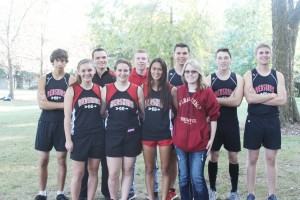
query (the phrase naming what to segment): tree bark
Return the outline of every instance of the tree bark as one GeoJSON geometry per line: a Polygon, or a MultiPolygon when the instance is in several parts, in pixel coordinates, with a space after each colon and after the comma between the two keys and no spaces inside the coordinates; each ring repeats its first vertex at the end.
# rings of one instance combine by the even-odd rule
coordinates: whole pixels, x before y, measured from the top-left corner
{"type": "Polygon", "coordinates": [[[287,101],[286,105],[280,108],[281,113],[280,117],[282,124],[289,123],[300,122],[300,118],[299,113],[295,99],[294,92],[294,78],[293,74],[294,70],[294,58],[297,38],[298,34],[300,17],[300,1],[298,1],[296,7],[294,7],[293,0],[272,0],[272,17],[273,37],[273,41],[272,45],[273,49],[273,54],[272,61],[274,68],[284,74],[287,93],[287,101]]]}

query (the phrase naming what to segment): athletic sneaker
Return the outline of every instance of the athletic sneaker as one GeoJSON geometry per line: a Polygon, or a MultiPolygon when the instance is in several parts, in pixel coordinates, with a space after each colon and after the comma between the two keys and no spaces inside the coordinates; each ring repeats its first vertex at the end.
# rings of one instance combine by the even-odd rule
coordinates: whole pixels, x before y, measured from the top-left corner
{"type": "Polygon", "coordinates": [[[56,200],[68,200],[70,199],[63,194],[59,194],[58,196],[57,194],[56,200]]]}
{"type": "MultiPolygon", "coordinates": [[[[158,193],[159,192],[154,192],[154,198],[155,200],[159,200],[158,193]]],[[[149,200],[149,196],[145,196],[147,197],[145,198],[149,200]]]]}
{"type": "Polygon", "coordinates": [[[252,194],[248,194],[247,199],[245,200],[255,200],[255,196],[252,194]]]}
{"type": "Polygon", "coordinates": [[[47,196],[39,195],[37,195],[34,200],[46,200],[47,198],[47,196]]]}
{"type": "Polygon", "coordinates": [[[107,200],[111,200],[110,196],[104,196],[104,199],[107,200]]]}
{"type": "Polygon", "coordinates": [[[136,199],[136,197],[135,193],[129,193],[127,200],[132,200],[136,199]]]}
{"type": "Polygon", "coordinates": [[[211,189],[209,191],[209,200],[217,200],[217,192],[211,189]]]}
{"type": "Polygon", "coordinates": [[[228,198],[226,199],[231,200],[240,200],[240,196],[239,196],[238,192],[230,192],[228,198]]]}
{"type": "Polygon", "coordinates": [[[176,190],[174,188],[170,188],[167,196],[167,200],[174,200],[179,197],[177,195],[176,193],[176,190]]]}
{"type": "Polygon", "coordinates": [[[277,197],[273,194],[269,196],[267,200],[277,200],[277,197]]]}

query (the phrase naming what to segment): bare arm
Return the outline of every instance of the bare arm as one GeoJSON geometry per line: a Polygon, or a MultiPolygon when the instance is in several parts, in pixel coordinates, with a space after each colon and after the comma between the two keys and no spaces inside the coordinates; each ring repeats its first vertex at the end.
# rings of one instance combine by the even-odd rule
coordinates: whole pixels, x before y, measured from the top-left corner
{"type": "Polygon", "coordinates": [[[237,86],[233,92],[230,97],[226,98],[217,98],[217,100],[221,106],[233,107],[237,107],[240,106],[241,103],[243,98],[244,83],[244,79],[241,76],[237,75],[237,86]]]}
{"type": "Polygon", "coordinates": [[[206,147],[207,151],[207,155],[209,155],[210,152],[212,147],[213,142],[215,137],[217,126],[217,121],[211,121],[210,123],[211,127],[210,136],[210,140],[209,140],[207,145],[206,147]]]}
{"type": "Polygon", "coordinates": [[[263,103],[263,104],[273,106],[281,106],[285,104],[286,104],[287,96],[285,85],[285,82],[284,77],[281,72],[276,72],[277,74],[277,78],[278,82],[277,87],[277,96],[274,98],[263,103]]]}
{"type": "Polygon", "coordinates": [[[209,75],[205,77],[205,81],[208,86],[211,87],[211,74],[209,74],[209,75]]]}
{"type": "Polygon", "coordinates": [[[73,148],[73,144],[71,138],[71,125],[72,107],[73,99],[74,95],[74,91],[72,87],[69,87],[66,92],[65,94],[64,101],[64,116],[65,114],[64,121],[64,125],[65,135],[66,141],[65,146],[68,152],[72,152],[73,148]]]}
{"type": "Polygon", "coordinates": [[[38,103],[40,109],[46,110],[50,110],[63,109],[64,103],[62,102],[54,102],[48,101],[45,92],[46,92],[45,90],[46,82],[46,78],[47,77],[43,76],[39,78],[38,85],[37,99],[38,103]]]}
{"type": "Polygon", "coordinates": [[[245,83],[244,86],[244,94],[246,99],[249,105],[250,104],[256,104],[263,103],[272,99],[278,96],[274,93],[264,94],[257,94],[253,87],[252,79],[252,75],[251,71],[249,71],[245,73],[244,78],[245,83]]]}
{"type": "Polygon", "coordinates": [[[69,82],[69,86],[76,82],[77,79],[75,79],[77,78],[72,75],[70,75],[69,82]]]}
{"type": "Polygon", "coordinates": [[[144,96],[142,88],[139,86],[138,87],[138,92],[137,90],[138,96],[139,112],[140,112],[139,116],[144,119],[144,96]]]}
{"type": "Polygon", "coordinates": [[[107,88],[108,87],[104,86],[101,91],[101,108],[100,112],[102,116],[102,117],[106,118],[107,116],[105,115],[107,115],[106,111],[106,107],[107,103],[106,100],[107,88]]]}
{"type": "Polygon", "coordinates": [[[172,87],[171,92],[172,103],[175,109],[178,110],[178,106],[177,93],[177,89],[174,85],[174,87],[172,87]]]}

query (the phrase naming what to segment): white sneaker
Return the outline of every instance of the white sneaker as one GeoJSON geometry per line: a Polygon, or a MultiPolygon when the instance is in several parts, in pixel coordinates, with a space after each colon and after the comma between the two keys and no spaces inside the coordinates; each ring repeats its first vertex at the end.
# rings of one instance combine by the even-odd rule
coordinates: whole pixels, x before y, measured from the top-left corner
{"type": "Polygon", "coordinates": [[[228,198],[226,199],[231,200],[240,200],[240,197],[238,192],[230,192],[228,198]]]}
{"type": "Polygon", "coordinates": [[[217,192],[213,190],[210,189],[209,192],[209,200],[217,200],[217,192]]]}

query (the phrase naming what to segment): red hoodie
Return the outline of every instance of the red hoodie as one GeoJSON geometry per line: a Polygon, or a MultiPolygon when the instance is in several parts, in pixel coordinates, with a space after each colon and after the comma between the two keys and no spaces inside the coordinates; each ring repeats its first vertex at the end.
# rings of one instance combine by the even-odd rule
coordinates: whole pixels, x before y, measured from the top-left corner
{"type": "Polygon", "coordinates": [[[141,85],[146,83],[147,82],[148,72],[148,68],[146,68],[146,72],[144,76],[140,76],[138,73],[137,75],[136,68],[133,68],[133,69],[129,77],[129,82],[133,83],[139,86],[141,86],[141,85]]]}
{"type": "Polygon", "coordinates": [[[179,86],[177,91],[178,109],[177,116],[175,120],[175,125],[173,135],[173,142],[175,146],[187,152],[196,152],[205,150],[208,142],[210,138],[210,124],[206,122],[206,118],[209,116],[211,121],[217,121],[220,114],[219,111],[219,105],[213,92],[210,87],[204,90],[198,89],[191,97],[188,91],[188,87],[186,84],[182,86],[179,86]]]}

